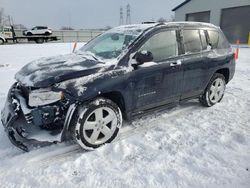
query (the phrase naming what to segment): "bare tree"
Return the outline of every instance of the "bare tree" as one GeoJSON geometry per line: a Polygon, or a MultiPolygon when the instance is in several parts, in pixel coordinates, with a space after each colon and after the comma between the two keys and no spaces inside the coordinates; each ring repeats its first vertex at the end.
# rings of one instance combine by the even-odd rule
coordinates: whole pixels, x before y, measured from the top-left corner
{"type": "Polygon", "coordinates": [[[171,15],[170,18],[169,22],[170,21],[172,22],[175,21],[175,15],[171,15]]]}
{"type": "Polygon", "coordinates": [[[74,29],[68,26],[63,26],[62,25],[61,30],[74,30],[74,29]]]}
{"type": "Polygon", "coordinates": [[[168,21],[164,18],[162,17],[158,19],[157,22],[162,23],[164,23],[168,21]]]}
{"type": "Polygon", "coordinates": [[[108,30],[112,28],[111,26],[106,26],[105,25],[104,30],[108,30]]]}

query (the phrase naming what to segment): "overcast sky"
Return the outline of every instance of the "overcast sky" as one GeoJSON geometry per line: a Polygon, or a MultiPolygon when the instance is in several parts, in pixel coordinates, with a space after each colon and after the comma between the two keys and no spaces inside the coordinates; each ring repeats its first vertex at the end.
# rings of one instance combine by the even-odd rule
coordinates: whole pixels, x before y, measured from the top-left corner
{"type": "MultiPolygon", "coordinates": [[[[139,23],[143,21],[149,21],[156,20],[162,17],[168,19],[173,15],[172,8],[184,1],[185,0],[0,0],[0,7],[4,8],[6,14],[11,15],[13,18],[15,23],[21,23],[28,27],[32,27],[38,25],[46,25],[58,30],[62,26],[70,26],[76,29],[85,28],[99,28],[107,26],[117,26],[119,23],[119,10],[121,5],[125,9],[128,2],[131,6],[131,17],[132,23],[139,23]]],[[[126,16],[124,14],[124,20],[126,20],[126,16]]]]}

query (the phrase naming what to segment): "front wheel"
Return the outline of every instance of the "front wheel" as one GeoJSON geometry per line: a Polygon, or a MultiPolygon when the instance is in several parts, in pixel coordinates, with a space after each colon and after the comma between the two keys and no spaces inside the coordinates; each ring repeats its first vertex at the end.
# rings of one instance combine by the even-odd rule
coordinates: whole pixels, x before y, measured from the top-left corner
{"type": "Polygon", "coordinates": [[[117,137],[119,130],[122,125],[122,114],[119,107],[115,103],[108,99],[103,98],[99,98],[86,105],[79,107],[78,112],[73,118],[71,128],[71,132],[73,137],[76,141],[83,149],[90,150],[97,148],[106,143],[110,143],[112,141],[117,137]]]}
{"type": "Polygon", "coordinates": [[[3,45],[4,44],[4,40],[0,38],[0,45],[3,45]]]}
{"type": "Polygon", "coordinates": [[[215,73],[211,79],[203,95],[200,96],[200,102],[205,106],[210,107],[221,101],[224,95],[225,90],[226,86],[225,78],[222,74],[216,73],[215,73]]]}

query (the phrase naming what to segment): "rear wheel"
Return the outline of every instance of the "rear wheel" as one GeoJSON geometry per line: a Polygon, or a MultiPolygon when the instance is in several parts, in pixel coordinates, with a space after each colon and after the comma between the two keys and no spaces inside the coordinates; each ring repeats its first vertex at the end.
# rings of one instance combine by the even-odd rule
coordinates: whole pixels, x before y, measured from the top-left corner
{"type": "Polygon", "coordinates": [[[40,44],[44,43],[44,39],[42,38],[37,38],[36,41],[36,43],[40,44]]]}
{"type": "Polygon", "coordinates": [[[119,108],[115,103],[108,99],[102,98],[98,98],[92,102],[87,105],[83,106],[78,109],[78,113],[74,116],[71,127],[71,131],[72,135],[75,140],[83,149],[90,150],[97,148],[106,143],[109,143],[115,139],[117,135],[122,124],[122,116],[121,112],[119,108]]]}
{"type": "Polygon", "coordinates": [[[225,90],[226,86],[225,78],[222,74],[216,73],[215,73],[211,79],[203,95],[200,96],[200,102],[205,106],[210,107],[221,101],[224,95],[225,90]]]}

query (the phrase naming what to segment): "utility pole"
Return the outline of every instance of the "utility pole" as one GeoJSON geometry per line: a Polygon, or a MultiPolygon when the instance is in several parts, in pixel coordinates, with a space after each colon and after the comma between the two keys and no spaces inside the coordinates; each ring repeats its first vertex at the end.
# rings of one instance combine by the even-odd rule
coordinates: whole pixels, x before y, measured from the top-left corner
{"type": "Polygon", "coordinates": [[[3,24],[4,20],[3,21],[4,17],[3,19],[4,15],[4,9],[2,8],[0,8],[0,26],[5,24],[3,24]]]}
{"type": "Polygon", "coordinates": [[[123,13],[123,9],[124,8],[120,7],[120,18],[119,25],[123,25],[124,24],[123,13]]]}
{"type": "Polygon", "coordinates": [[[131,9],[130,4],[127,4],[126,8],[127,10],[126,23],[128,25],[132,24],[131,23],[131,9]]]}
{"type": "Polygon", "coordinates": [[[12,25],[11,20],[11,16],[8,16],[9,25],[11,26],[12,25]]]}

